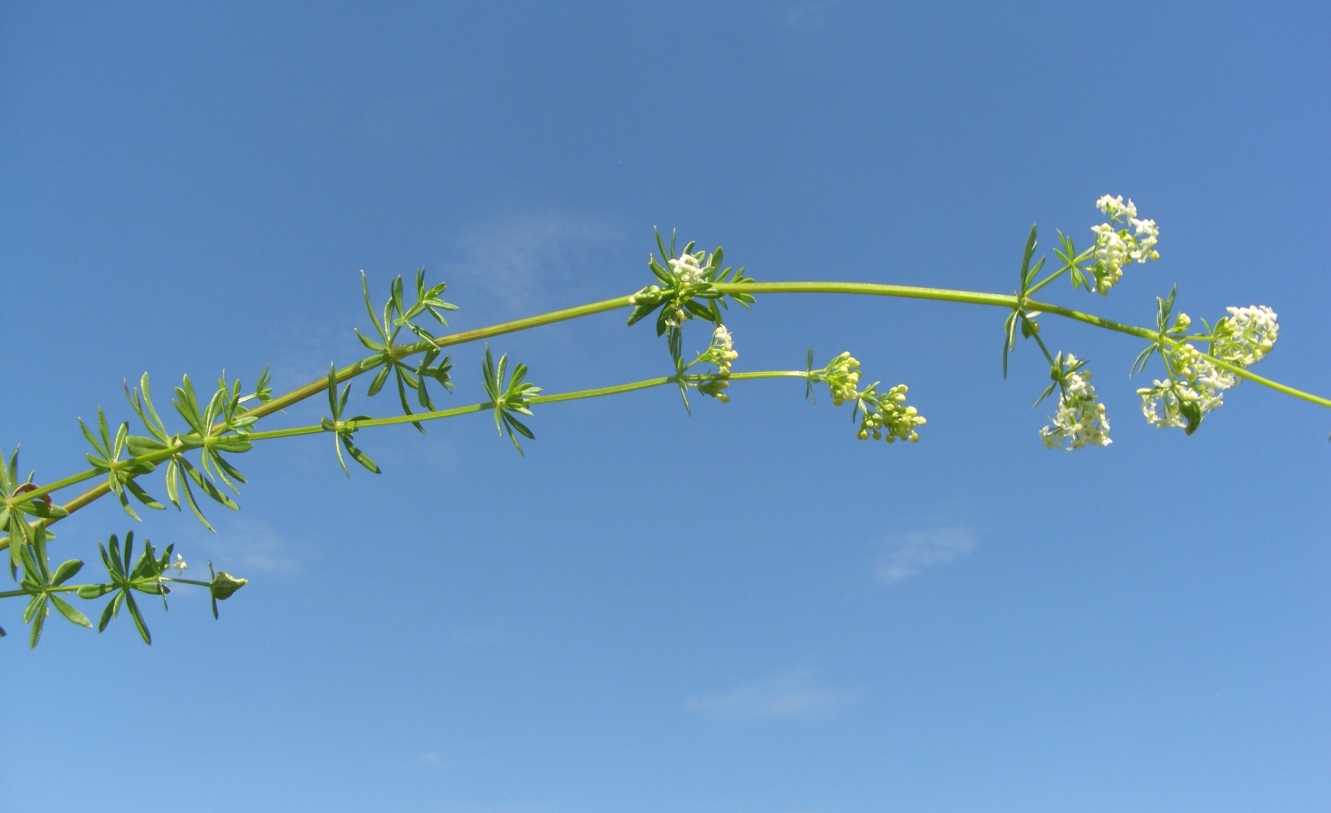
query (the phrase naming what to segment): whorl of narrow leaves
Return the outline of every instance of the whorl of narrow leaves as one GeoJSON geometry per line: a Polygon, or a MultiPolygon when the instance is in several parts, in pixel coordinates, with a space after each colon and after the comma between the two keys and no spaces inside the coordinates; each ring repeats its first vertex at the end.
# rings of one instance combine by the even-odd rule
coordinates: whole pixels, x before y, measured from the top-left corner
{"type": "Polygon", "coordinates": [[[507,355],[502,355],[497,366],[487,345],[483,368],[483,386],[492,406],[495,424],[501,435],[506,433],[519,452],[525,456],[517,434],[533,440],[535,436],[531,430],[516,417],[514,413],[530,416],[529,400],[541,392],[541,388],[524,381],[527,371],[526,364],[516,363],[511,373],[506,375],[507,355]]]}
{"type": "Polygon", "coordinates": [[[110,537],[109,544],[98,546],[102,561],[107,570],[108,581],[84,584],[68,584],[69,580],[83,570],[84,562],[74,559],[65,561],[52,572],[46,548],[47,535],[22,548],[20,556],[23,571],[18,590],[0,593],[0,597],[28,597],[28,603],[23,614],[23,622],[30,625],[29,645],[34,648],[41,638],[52,607],[71,623],[92,629],[92,622],[68,601],[66,597],[94,600],[110,594],[111,598],[103,608],[97,630],[102,633],[123,607],[127,610],[139,635],[146,644],[152,644],[151,634],[134,596],[134,592],[161,597],[164,609],[171,584],[187,584],[209,588],[213,603],[213,614],[217,615],[216,600],[224,600],[246,584],[246,580],[233,577],[224,572],[213,574],[209,563],[211,577],[209,583],[167,576],[167,571],[175,567],[183,571],[186,566],[178,556],[176,565],[170,561],[175,546],[168,546],[159,556],[149,541],[145,541],[142,552],[135,559],[133,531],[126,534],[123,549],[116,534],[110,537]]]}
{"type": "MultiPolygon", "coordinates": [[[[149,376],[145,372],[140,380],[140,389],[125,392],[131,407],[149,432],[149,436],[126,436],[125,443],[132,456],[166,462],[165,482],[168,499],[180,511],[182,500],[209,531],[214,530],[199,507],[191,482],[212,500],[232,510],[239,510],[239,505],[218,486],[219,482],[235,493],[239,493],[237,483],[246,483],[244,476],[223,454],[248,452],[253,446],[247,438],[256,419],[245,415],[244,402],[251,400],[270,401],[266,366],[253,396],[240,396],[240,381],[228,383],[224,373],[207,404],[201,408],[192,381],[185,375],[175,391],[172,405],[191,430],[182,434],[170,434],[152,402],[149,376]],[[196,467],[184,454],[199,449],[200,466],[196,467]]],[[[122,496],[122,503],[134,518],[138,519],[122,496]]],[[[134,486],[137,499],[142,489],[134,486]]],[[[154,500],[149,507],[161,508],[154,500]]],[[[85,427],[85,435],[94,441],[85,427]]]]}
{"type": "Polygon", "coordinates": [[[342,448],[357,462],[373,473],[381,474],[379,467],[353,443],[352,438],[356,430],[355,421],[368,420],[370,416],[360,415],[349,418],[343,418],[350,392],[351,384],[344,385],[339,396],[335,367],[331,365],[328,377],[327,390],[330,409],[332,415],[332,419],[321,419],[322,429],[335,433],[334,446],[339,463],[346,476],[350,477],[342,452],[342,448]]]}
{"type": "Polygon", "coordinates": [[[656,321],[656,335],[666,337],[668,351],[674,365],[682,400],[686,410],[691,412],[687,397],[687,387],[681,378],[690,366],[683,359],[683,325],[688,321],[697,318],[718,327],[723,324],[722,308],[728,308],[727,298],[747,308],[756,301],[752,295],[741,292],[723,295],[714,288],[715,284],[753,282],[743,268],[722,267],[724,251],[720,246],[709,254],[704,251],[693,252],[695,242],[691,241],[676,255],[676,235],[673,229],[668,249],[659,230],[654,231],[660,259],[654,254],[649,256],[649,269],[660,284],[650,285],[635,293],[631,299],[634,309],[627,322],[630,327],[660,309],[656,321]]]}
{"type": "Polygon", "coordinates": [[[20,582],[20,590],[31,598],[23,613],[23,621],[30,625],[30,647],[35,647],[40,639],[49,610],[48,604],[53,606],[71,623],[90,628],[92,623],[80,612],[59,595],[59,590],[69,578],[77,574],[84,564],[79,560],[71,560],[64,562],[52,573],[49,568],[44,539],[40,539],[33,544],[24,546],[21,555],[23,566],[23,576],[20,582]]]}
{"type": "MultiPolygon", "coordinates": [[[[442,282],[427,289],[424,280],[425,270],[419,269],[416,278],[416,301],[408,308],[404,302],[402,276],[397,276],[390,287],[390,295],[380,314],[376,313],[370,298],[365,273],[361,272],[363,293],[366,308],[379,339],[373,340],[356,331],[357,339],[375,354],[359,363],[362,370],[379,369],[369,385],[368,395],[373,396],[380,392],[390,374],[394,377],[402,409],[407,416],[413,414],[406,392],[409,388],[415,391],[419,405],[427,411],[435,408],[426,385],[426,380],[432,378],[446,390],[452,387],[449,375],[452,366],[450,358],[446,357],[436,365],[439,351],[431,334],[412,320],[426,313],[442,326],[448,325],[441,311],[456,311],[458,307],[439,298],[447,286],[442,282]],[[402,362],[401,358],[409,353],[409,346],[394,345],[396,338],[405,327],[428,346],[420,362],[414,366],[402,362]]],[[[423,433],[424,427],[414,420],[413,425],[423,433]]]]}
{"type": "Polygon", "coordinates": [[[35,496],[26,498],[22,495],[38,490],[32,482],[32,472],[22,481],[19,477],[18,458],[19,450],[16,446],[6,462],[0,450],[0,497],[3,501],[0,505],[0,527],[8,533],[8,541],[11,576],[16,576],[24,549],[51,537],[42,520],[63,518],[69,514],[63,508],[54,504],[49,496],[35,496]]]}

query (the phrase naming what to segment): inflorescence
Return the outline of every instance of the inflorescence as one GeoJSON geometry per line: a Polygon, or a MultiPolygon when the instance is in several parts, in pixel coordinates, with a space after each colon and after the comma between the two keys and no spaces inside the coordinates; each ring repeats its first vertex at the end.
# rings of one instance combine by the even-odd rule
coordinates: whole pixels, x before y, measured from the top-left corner
{"type": "MultiPolygon", "coordinates": [[[[1195,429],[1204,415],[1223,405],[1224,393],[1242,382],[1232,368],[1246,369],[1262,359],[1273,347],[1278,335],[1277,316],[1271,308],[1263,306],[1227,307],[1229,316],[1221,318],[1210,332],[1199,337],[1209,344],[1208,353],[1201,353],[1192,342],[1180,341],[1162,354],[1168,378],[1155,380],[1152,386],[1136,390],[1142,401],[1142,410],[1147,422],[1160,428],[1171,427],[1195,429]]],[[[1186,314],[1180,314],[1176,325],[1185,330],[1192,323],[1186,314]]]]}
{"type": "MultiPolygon", "coordinates": [[[[348,368],[328,370],[325,388],[331,414],[317,425],[255,432],[255,421],[321,390],[310,385],[273,401],[266,367],[251,395],[223,374],[211,398],[203,399],[186,376],[171,402],[186,425],[180,432],[169,431],[153,404],[147,373],[126,396],[148,435],[131,435],[128,422],[114,426],[99,407],[95,426],[79,422],[93,452],[87,455],[93,469],[42,486],[20,476],[16,451],[0,464],[0,548],[6,547],[17,590],[0,591],[0,598],[26,598],[31,644],[36,644],[52,608],[76,625],[94,625],[66,599],[112,597],[102,610],[101,630],[125,607],[145,642],[152,641],[133,594],[165,598],[177,584],[207,588],[214,610],[247,582],[209,567],[209,581],[183,579],[188,564],[170,545],[160,553],[147,541],[136,555],[132,533],[98,547],[108,578],[88,584],[69,583],[84,562],[71,559],[55,567],[47,554],[48,526],[102,495],[113,493],[133,520],[140,519],[130,501],[157,510],[165,508],[137,480],[162,468],[168,501],[180,509],[184,504],[209,529],[194,490],[231,510],[239,507],[231,497],[246,480],[231,461],[261,440],[327,432],[345,471],[344,451],[373,474],[380,469],[351,439],[361,428],[425,421],[490,410],[499,431],[521,452],[520,438],[535,439],[525,422],[536,405],[674,384],[688,407],[688,389],[727,403],[732,380],[803,377],[809,394],[816,383],[825,383],[835,407],[850,403],[858,439],[918,441],[925,418],[908,403],[904,383],[880,392],[878,380],[861,389],[860,362],[846,351],[815,371],[811,348],[805,371],[732,372],[739,355],[722,313],[732,301],[748,308],[759,289],[741,268],[723,267],[723,250],[695,251],[691,241],[677,254],[673,233],[668,246],[658,231],[656,254],[648,260],[655,282],[626,299],[633,309],[629,326],[655,313],[657,335],[664,337],[674,370],[669,376],[600,389],[548,395],[526,380],[527,366],[486,350],[481,372],[486,402],[438,411],[425,383],[432,378],[444,393],[453,390],[452,358],[441,356],[445,343],[416,321],[427,316],[446,327],[443,313],[457,307],[441,299],[445,285],[426,286],[423,269],[416,274],[415,303],[406,302],[410,291],[397,276],[384,307],[375,309],[362,276],[364,299],[375,331],[356,335],[373,354],[348,368]],[[374,397],[392,378],[403,415],[383,418],[346,414],[353,376],[374,371],[367,394],[374,397]],[[687,364],[683,357],[684,328],[693,319],[711,328],[709,345],[687,364]],[[53,503],[52,492],[94,478],[105,481],[64,506],[53,503]],[[421,341],[410,345],[396,340],[409,333],[421,341]],[[408,391],[424,412],[412,410],[408,391]]],[[[1065,273],[1076,288],[1105,295],[1121,281],[1125,265],[1159,260],[1157,222],[1139,217],[1135,202],[1106,194],[1095,203],[1109,221],[1093,227],[1094,244],[1079,253],[1072,239],[1060,233],[1060,268],[1039,279],[1045,260],[1035,258],[1037,229],[1030,231],[1020,269],[1020,287],[1012,297],[995,295],[987,303],[1011,308],[1004,328],[1003,371],[1018,334],[1035,342],[1049,365],[1051,382],[1036,404],[1057,393],[1055,412],[1039,433],[1045,447],[1070,450],[1111,445],[1110,425],[1084,360],[1066,352],[1050,353],[1037,322],[1045,310],[1149,340],[1131,368],[1135,374],[1158,355],[1165,375],[1137,392],[1148,424],[1195,431],[1205,415],[1222,405],[1224,394],[1248,377],[1327,407],[1331,402],[1246,373],[1272,350],[1280,332],[1275,311],[1266,306],[1229,307],[1225,316],[1197,333],[1188,314],[1173,315],[1174,292],[1158,301],[1155,331],[1038,303],[1033,295],[1065,273]]],[[[607,309],[598,303],[531,320],[532,327],[607,309]]],[[[512,328],[502,325],[472,333],[470,340],[500,335],[512,328]]],[[[941,299],[977,302],[970,292],[936,292],[941,299]]],[[[867,284],[855,293],[884,293],[885,286],[867,284]]],[[[803,283],[799,290],[817,290],[817,284],[803,283]]],[[[828,291],[859,287],[840,283],[828,291]]]]}
{"type": "Polygon", "coordinates": [[[1122,279],[1124,266],[1132,262],[1141,263],[1159,259],[1159,253],[1155,249],[1159,235],[1159,230],[1154,220],[1138,219],[1136,206],[1130,199],[1125,205],[1122,196],[1104,195],[1097,202],[1097,208],[1110,218],[1109,222],[1095,226],[1092,230],[1096,236],[1094,255],[1096,262],[1093,272],[1096,279],[1096,290],[1103,295],[1122,279]]]}
{"type": "Polygon", "coordinates": [[[1085,363],[1071,354],[1060,354],[1055,360],[1051,373],[1059,393],[1057,408],[1050,424],[1041,429],[1039,434],[1046,448],[1063,448],[1070,451],[1090,445],[1107,446],[1112,442],[1109,436],[1110,428],[1104,405],[1097,400],[1095,390],[1090,381],[1092,373],[1084,368],[1085,363]]]}

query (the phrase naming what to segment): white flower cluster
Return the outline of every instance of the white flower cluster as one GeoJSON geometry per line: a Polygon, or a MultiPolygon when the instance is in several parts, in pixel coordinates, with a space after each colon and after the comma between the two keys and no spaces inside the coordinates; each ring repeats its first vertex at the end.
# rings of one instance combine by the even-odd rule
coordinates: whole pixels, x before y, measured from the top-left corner
{"type": "Polygon", "coordinates": [[[1212,355],[1227,362],[1247,367],[1261,360],[1273,347],[1278,335],[1277,316],[1271,308],[1264,306],[1251,306],[1246,308],[1231,307],[1227,308],[1229,315],[1217,322],[1212,350],[1212,355]]]}
{"type": "Polygon", "coordinates": [[[677,276],[682,284],[687,285],[698,284],[704,282],[705,253],[701,252],[694,254],[685,254],[678,258],[668,260],[671,271],[677,276]]]}
{"type": "Polygon", "coordinates": [[[1104,296],[1122,277],[1122,268],[1131,262],[1143,263],[1160,258],[1155,248],[1159,235],[1159,230],[1154,220],[1138,219],[1135,204],[1130,200],[1125,204],[1122,197],[1105,195],[1097,201],[1097,208],[1110,217],[1110,222],[1091,227],[1096,236],[1095,248],[1097,289],[1104,296]],[[1127,227],[1116,228],[1121,220],[1127,227]]]}
{"type": "Polygon", "coordinates": [[[188,566],[182,555],[176,553],[176,557],[175,561],[167,566],[167,570],[173,569],[177,570],[180,575],[184,573],[188,566]]]}
{"type": "MultiPolygon", "coordinates": [[[[1103,404],[1097,401],[1094,387],[1090,384],[1091,372],[1078,370],[1066,374],[1062,383],[1057,410],[1051,424],[1040,430],[1040,436],[1046,448],[1064,448],[1069,451],[1090,445],[1107,446],[1112,442],[1109,436],[1110,428],[1103,404]]],[[[1068,366],[1073,366],[1078,362],[1074,355],[1068,354],[1065,359],[1068,366]]]]}
{"type": "MultiPolygon", "coordinates": [[[[1142,397],[1142,410],[1147,422],[1160,428],[1188,426],[1186,407],[1191,405],[1200,417],[1223,405],[1223,393],[1242,382],[1235,373],[1218,366],[1189,343],[1180,343],[1170,354],[1167,365],[1173,370],[1173,381],[1154,380],[1152,387],[1139,389],[1137,393],[1142,397]]],[[[1270,307],[1252,306],[1244,308],[1232,307],[1226,309],[1230,315],[1219,320],[1212,335],[1210,356],[1229,364],[1246,368],[1259,361],[1273,348],[1278,334],[1277,316],[1270,307]]],[[[1186,325],[1187,316],[1181,314],[1178,320],[1186,325]]]]}
{"type": "Polygon", "coordinates": [[[714,332],[712,342],[707,351],[700,355],[698,362],[710,362],[717,366],[717,378],[699,384],[699,391],[725,403],[729,403],[729,396],[724,391],[730,385],[726,379],[731,375],[732,364],[738,357],[738,352],[733,349],[733,337],[725,325],[718,325],[714,332]]]}
{"type": "Polygon", "coordinates": [[[733,349],[733,336],[724,325],[718,325],[714,331],[712,343],[709,352],[718,368],[718,374],[723,377],[728,377],[731,373],[731,365],[738,357],[738,352],[733,349]]]}

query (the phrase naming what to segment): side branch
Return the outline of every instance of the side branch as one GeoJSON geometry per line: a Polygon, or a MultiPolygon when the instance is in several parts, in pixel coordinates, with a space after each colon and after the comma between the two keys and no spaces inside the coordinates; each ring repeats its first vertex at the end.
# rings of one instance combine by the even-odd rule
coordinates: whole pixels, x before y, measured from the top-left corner
{"type": "MultiPolygon", "coordinates": [[[[1153,342],[1159,339],[1159,331],[1125,324],[1080,311],[1009,294],[875,283],[839,282],[741,282],[712,284],[714,290],[725,295],[804,294],[863,295],[950,302],[1046,313],[1153,342]]],[[[618,297],[467,331],[438,336],[427,342],[392,346],[392,356],[404,358],[436,349],[475,342],[507,334],[633,306],[631,295],[618,297]]],[[[262,418],[328,390],[329,379],[325,376],[246,411],[245,416],[262,418]]],[[[1331,400],[1277,382],[1214,359],[1217,365],[1241,377],[1278,391],[1324,407],[1331,407],[1331,400]]],[[[101,483],[63,504],[64,511],[74,512],[111,492],[109,484],[101,483]]],[[[340,384],[371,369],[363,360],[335,371],[333,379],[340,384]]],[[[51,483],[42,489],[43,494],[89,479],[98,472],[84,472],[51,483]]],[[[541,396],[532,403],[550,402],[594,396],[569,393],[557,396],[541,396]]],[[[414,418],[406,417],[380,420],[398,423],[411,422],[414,418]]],[[[415,420],[441,416],[430,413],[416,413],[415,420]]],[[[299,430],[275,430],[285,434],[305,433],[299,430]]],[[[49,526],[59,520],[47,519],[40,521],[49,526]]],[[[639,390],[644,386],[636,384],[624,386],[639,390]]],[[[0,540],[0,550],[7,546],[7,540],[0,540]]],[[[748,374],[736,374],[733,379],[745,378],[748,374]]],[[[256,437],[267,437],[270,433],[255,433],[256,437]]],[[[676,379],[661,379],[664,384],[676,379]]]]}

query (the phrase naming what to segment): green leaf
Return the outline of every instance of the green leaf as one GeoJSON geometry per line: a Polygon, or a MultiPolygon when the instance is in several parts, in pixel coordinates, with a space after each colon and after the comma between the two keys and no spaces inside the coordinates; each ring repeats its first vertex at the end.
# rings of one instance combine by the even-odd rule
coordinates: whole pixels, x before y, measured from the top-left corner
{"type": "Polygon", "coordinates": [[[152,453],[161,451],[167,448],[166,444],[154,438],[131,435],[127,439],[127,447],[130,455],[134,457],[139,457],[152,453]]]}
{"type": "MultiPolygon", "coordinates": [[[[228,496],[222,492],[211,482],[207,479],[192,465],[185,459],[181,458],[182,467],[187,477],[204,490],[205,494],[215,501],[232,510],[239,510],[239,506],[228,496]]],[[[190,487],[186,484],[187,492],[190,487]]]]}
{"type": "Polygon", "coordinates": [[[1015,310],[1008,315],[1006,320],[1004,329],[1005,333],[1002,358],[1003,364],[1003,376],[1005,380],[1008,372],[1008,358],[1009,354],[1015,347],[1017,323],[1019,312],[1015,310]]]}
{"type": "MultiPolygon", "coordinates": [[[[505,422],[509,425],[511,429],[529,439],[535,439],[534,435],[530,429],[520,421],[507,412],[505,415],[505,422]]],[[[521,448],[515,438],[515,443],[521,452],[521,448]]],[[[510,431],[510,438],[514,433],[510,431]]]]}
{"type": "Polygon", "coordinates": [[[78,418],[78,422],[83,435],[94,448],[98,452],[98,456],[105,458],[110,456],[109,449],[106,449],[84,422],[82,418],[78,418]]]}
{"type": "Polygon", "coordinates": [[[656,279],[666,288],[673,288],[677,282],[677,277],[656,261],[654,256],[649,261],[649,267],[656,279]]]}
{"type": "Polygon", "coordinates": [[[812,345],[809,345],[806,361],[806,400],[813,398],[816,405],[816,399],[813,388],[813,370],[812,366],[814,358],[814,351],[812,345]]]}
{"type": "Polygon", "coordinates": [[[366,394],[371,397],[377,394],[382,388],[391,370],[391,365],[385,364],[378,372],[373,379],[366,394]]]}
{"type": "MultiPolygon", "coordinates": [[[[109,429],[102,407],[98,407],[98,426],[103,448],[112,450],[113,446],[109,429]]],[[[114,451],[110,451],[106,456],[113,459],[117,456],[114,451]]]]}
{"type": "Polygon", "coordinates": [[[136,521],[141,521],[141,519],[131,506],[128,499],[124,485],[132,481],[124,480],[112,473],[108,479],[113,491],[117,497],[122,509],[132,518],[136,521]]]}
{"type": "Polygon", "coordinates": [[[95,584],[80,585],[76,593],[81,599],[95,599],[107,594],[116,589],[114,585],[105,583],[95,584]]]}
{"type": "Polygon", "coordinates": [[[122,593],[126,605],[133,620],[134,624],[145,644],[151,645],[151,635],[145,623],[134,599],[132,595],[128,593],[122,593]]]}
{"type": "MultiPolygon", "coordinates": [[[[210,449],[216,452],[224,452],[237,454],[249,451],[253,448],[253,442],[242,436],[229,436],[216,440],[211,444],[210,449]]],[[[243,477],[239,477],[236,472],[231,475],[241,482],[246,482],[243,477]]],[[[235,472],[234,468],[229,471],[235,472]]]]}
{"type": "Polygon", "coordinates": [[[1030,262],[1037,245],[1037,225],[1033,224],[1031,231],[1030,231],[1024,252],[1019,276],[1021,296],[1024,296],[1030,282],[1030,262]]]}
{"type": "Polygon", "coordinates": [[[188,374],[182,377],[182,386],[175,388],[176,398],[172,401],[177,411],[195,433],[201,437],[207,435],[207,428],[203,422],[194,388],[188,374]]]}
{"type": "MultiPolygon", "coordinates": [[[[186,502],[197,519],[210,531],[215,533],[215,530],[207,520],[197,503],[196,499],[192,492],[192,488],[189,483],[189,477],[180,477],[178,473],[175,480],[181,488],[180,489],[184,496],[186,502]]],[[[177,469],[190,465],[183,458],[179,458],[177,469]]]]}
{"type": "Polygon", "coordinates": [[[46,596],[43,595],[34,599],[25,613],[25,620],[31,617],[30,648],[35,648],[41,636],[46,618],[49,612],[46,605],[46,596]]]}
{"type": "MultiPolygon", "coordinates": [[[[368,349],[374,351],[381,352],[386,349],[385,345],[375,342],[361,334],[358,329],[353,329],[353,331],[360,342],[368,349]]],[[[365,370],[377,363],[377,358],[375,359],[368,359],[361,363],[364,365],[368,362],[369,366],[364,367],[365,370]]]]}
{"type": "Polygon", "coordinates": [[[1033,409],[1053,393],[1058,387],[1058,383],[1055,383],[1048,386],[1042,393],[1032,407],[1033,409]]]}
{"type": "MultiPolygon", "coordinates": [[[[23,510],[38,518],[47,519],[59,519],[67,517],[69,513],[66,509],[53,503],[47,504],[48,498],[37,497],[23,504],[23,510]]],[[[4,522],[0,520],[0,526],[3,526],[4,522]]]]}
{"type": "MultiPolygon", "coordinates": [[[[347,451],[354,460],[373,473],[380,474],[381,470],[373,461],[352,443],[350,434],[340,434],[340,438],[347,451]]],[[[343,462],[344,472],[346,468],[343,462]]],[[[339,454],[339,460],[341,460],[340,452],[339,454]]]]}
{"type": "Polygon", "coordinates": [[[134,481],[128,479],[124,481],[124,485],[133,495],[139,502],[148,507],[157,510],[164,510],[165,506],[156,500],[134,481]]]}
{"type": "Polygon", "coordinates": [[[64,562],[57,568],[50,583],[54,586],[59,586],[79,572],[82,568],[84,563],[80,560],[72,559],[64,562]]]}
{"type": "Polygon", "coordinates": [[[118,610],[126,595],[126,592],[120,591],[106,605],[100,619],[98,627],[98,633],[103,632],[113,617],[118,614],[118,610]]]}
{"type": "Polygon", "coordinates": [[[650,316],[658,307],[662,306],[662,302],[644,302],[640,305],[634,306],[634,312],[628,318],[627,327],[631,327],[650,316]]]}
{"type": "Polygon", "coordinates": [[[1157,322],[1159,330],[1163,332],[1168,330],[1170,318],[1177,291],[1177,285],[1174,285],[1168,297],[1164,298],[1157,297],[1158,306],[1157,309],[1157,322]]]}
{"type": "Polygon", "coordinates": [[[56,608],[65,618],[71,622],[84,627],[92,628],[92,624],[86,616],[60,597],[52,594],[50,597],[52,603],[56,608]]]}
{"type": "Polygon", "coordinates": [[[366,277],[363,270],[361,273],[364,302],[368,313],[375,326],[376,330],[382,337],[385,345],[391,342],[384,326],[380,321],[378,316],[375,311],[368,292],[368,287],[366,277]]]}
{"type": "Polygon", "coordinates": [[[1158,345],[1153,343],[1138,354],[1133,363],[1130,374],[1131,376],[1143,371],[1154,353],[1158,351],[1158,345]]]}

